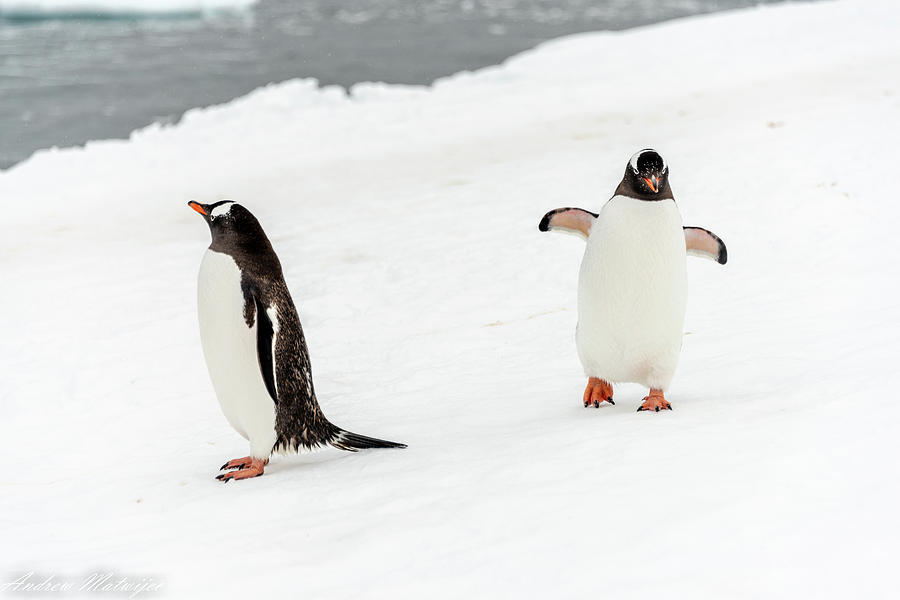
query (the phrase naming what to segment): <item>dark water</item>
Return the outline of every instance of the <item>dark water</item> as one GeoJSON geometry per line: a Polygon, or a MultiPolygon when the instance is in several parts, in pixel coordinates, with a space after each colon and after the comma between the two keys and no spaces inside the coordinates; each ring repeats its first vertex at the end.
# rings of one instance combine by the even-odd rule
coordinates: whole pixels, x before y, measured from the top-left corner
{"type": "Polygon", "coordinates": [[[130,131],[156,121],[175,122],[186,109],[228,101],[264,84],[297,77],[316,77],[321,83],[348,86],[361,81],[428,84],[438,77],[497,63],[544,40],[571,33],[595,30],[618,30],[684,16],[778,1],[762,0],[263,0],[252,9],[242,13],[145,19],[60,17],[55,19],[0,18],[0,168],[9,167],[42,147],[80,145],[87,140],[127,136],[130,131]]]}

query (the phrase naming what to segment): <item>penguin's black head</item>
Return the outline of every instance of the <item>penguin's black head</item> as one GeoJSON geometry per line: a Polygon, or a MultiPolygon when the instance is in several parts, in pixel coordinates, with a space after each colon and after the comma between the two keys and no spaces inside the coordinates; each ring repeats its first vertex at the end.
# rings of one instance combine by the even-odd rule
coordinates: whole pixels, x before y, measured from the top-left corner
{"type": "Polygon", "coordinates": [[[238,224],[236,217],[239,215],[241,209],[248,214],[250,213],[238,204],[232,201],[225,200],[209,204],[202,204],[195,201],[188,202],[188,205],[194,210],[203,216],[212,231],[226,229],[234,229],[238,224]]]}
{"type": "Polygon", "coordinates": [[[270,247],[269,242],[261,226],[253,214],[241,205],[231,201],[221,201],[210,204],[203,204],[192,201],[187,204],[202,216],[209,226],[212,238],[212,247],[228,252],[236,248],[242,248],[246,251],[253,251],[257,245],[262,249],[270,247]]]}
{"type": "Polygon", "coordinates": [[[627,164],[624,181],[630,184],[631,189],[639,195],[651,199],[672,198],[668,182],[668,167],[664,159],[654,149],[644,149],[633,155],[627,164]]]}

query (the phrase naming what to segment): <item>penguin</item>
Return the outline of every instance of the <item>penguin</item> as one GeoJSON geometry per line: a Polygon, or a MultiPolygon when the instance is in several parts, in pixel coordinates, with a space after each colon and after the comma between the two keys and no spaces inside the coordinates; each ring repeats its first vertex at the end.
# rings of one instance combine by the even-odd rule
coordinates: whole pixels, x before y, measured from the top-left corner
{"type": "Polygon", "coordinates": [[[187,204],[203,217],[209,227],[212,241],[202,260],[198,280],[198,315],[202,347],[210,377],[223,412],[230,425],[250,443],[250,455],[226,462],[220,470],[229,471],[216,477],[223,482],[261,476],[272,452],[292,453],[328,445],[351,452],[369,448],[406,448],[404,444],[368,437],[343,430],[327,420],[318,403],[314,389],[309,354],[298,314],[285,281],[280,262],[259,222],[246,208],[232,201],[203,204],[192,201],[187,204]]]}
{"type": "Polygon", "coordinates": [[[579,273],[576,348],[588,381],[583,397],[584,407],[599,407],[604,401],[613,404],[613,383],[637,382],[650,390],[637,410],[657,412],[673,408],[664,395],[674,375],[681,348],[687,296],[686,255],[692,255],[710,259],[724,265],[727,261],[726,245],[718,236],[703,228],[684,226],[670,186],[668,165],[659,153],[652,149],[642,149],[629,159],[622,180],[599,214],[578,208],[562,208],[547,212],[539,223],[539,231],[560,231],[577,235],[587,241],[579,273]]]}

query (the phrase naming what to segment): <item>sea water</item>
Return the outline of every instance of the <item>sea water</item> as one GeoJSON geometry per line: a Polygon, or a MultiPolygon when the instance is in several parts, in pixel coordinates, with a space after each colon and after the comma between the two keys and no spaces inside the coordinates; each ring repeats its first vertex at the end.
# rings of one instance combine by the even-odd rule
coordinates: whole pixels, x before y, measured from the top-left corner
{"type": "Polygon", "coordinates": [[[189,108],[225,102],[262,85],[298,77],[316,77],[321,83],[348,86],[364,80],[425,85],[440,77],[493,64],[550,38],[591,30],[618,30],[684,16],[778,1],[737,0],[262,0],[247,7],[252,0],[232,0],[229,11],[229,0],[92,0],[46,0],[0,0],[0,169],[8,168],[43,147],[80,145],[88,140],[127,136],[133,130],[154,122],[174,122],[189,108]],[[213,10],[197,9],[213,1],[213,10]],[[66,3],[83,8],[69,10],[66,3]]]}

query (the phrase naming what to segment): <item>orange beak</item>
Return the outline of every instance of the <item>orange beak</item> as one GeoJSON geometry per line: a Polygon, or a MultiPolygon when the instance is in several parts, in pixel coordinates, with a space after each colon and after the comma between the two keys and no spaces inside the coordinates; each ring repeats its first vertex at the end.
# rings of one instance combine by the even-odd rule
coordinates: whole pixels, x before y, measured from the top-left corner
{"type": "Polygon", "coordinates": [[[190,201],[188,204],[192,209],[201,214],[205,216],[208,216],[208,214],[204,209],[201,204],[198,203],[194,201],[190,201]]]}
{"type": "Polygon", "coordinates": [[[650,178],[645,178],[647,177],[643,178],[643,179],[651,190],[655,193],[658,191],[657,186],[658,181],[656,177],[650,178]]]}

